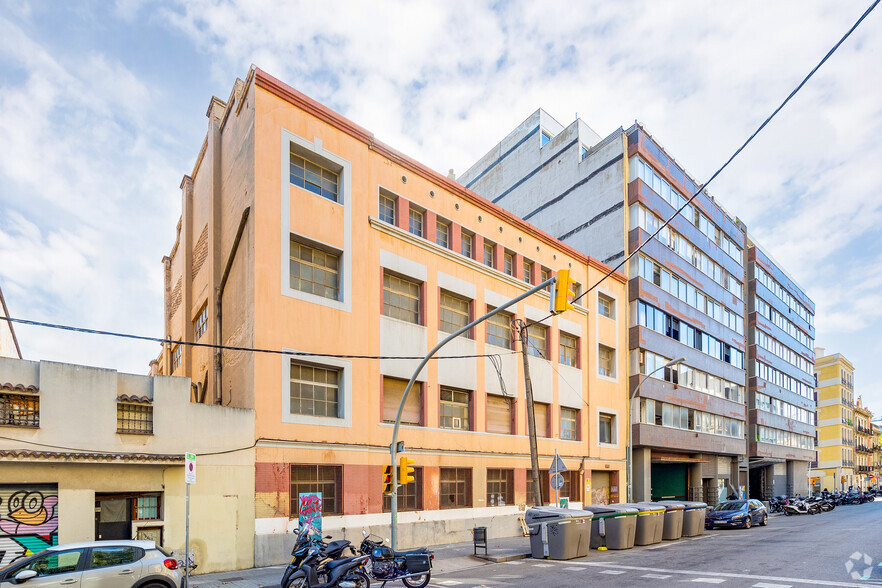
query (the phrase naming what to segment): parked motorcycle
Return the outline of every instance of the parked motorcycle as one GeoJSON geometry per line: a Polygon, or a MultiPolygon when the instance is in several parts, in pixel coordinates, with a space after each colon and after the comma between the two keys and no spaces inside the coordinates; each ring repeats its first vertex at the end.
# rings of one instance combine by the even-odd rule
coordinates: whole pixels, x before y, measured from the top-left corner
{"type": "MultiPolygon", "coordinates": [[[[285,571],[280,584],[283,588],[287,588],[289,582],[294,573],[305,565],[310,565],[320,582],[327,580],[327,574],[328,570],[325,564],[331,561],[341,559],[344,551],[348,549],[352,555],[356,555],[356,551],[348,540],[341,540],[325,543],[321,538],[313,536],[314,530],[311,526],[306,525],[297,531],[297,537],[292,552],[292,559],[285,571]]],[[[330,539],[331,535],[324,538],[330,539]]]]}
{"type": "Polygon", "coordinates": [[[426,548],[407,551],[395,552],[383,543],[383,539],[363,531],[363,540],[359,549],[360,554],[369,556],[369,564],[366,571],[372,580],[385,582],[401,580],[407,588],[423,588],[429,584],[432,562],[434,555],[426,548]]]}
{"type": "MultiPolygon", "coordinates": [[[[365,565],[370,557],[363,555],[354,557],[335,560],[325,560],[321,564],[326,572],[326,579],[320,579],[316,568],[308,563],[303,563],[300,568],[291,575],[287,584],[283,584],[281,588],[370,588],[370,579],[365,571],[365,565]]],[[[321,548],[315,544],[310,547],[307,559],[311,564],[313,559],[317,558],[321,548]]]]}
{"type": "Polygon", "coordinates": [[[800,499],[794,499],[788,502],[790,503],[784,505],[784,512],[786,516],[789,516],[801,514],[808,514],[813,515],[820,512],[820,507],[816,504],[809,504],[800,499]]]}
{"type": "Polygon", "coordinates": [[[787,501],[787,496],[782,495],[772,497],[769,502],[769,512],[773,513],[784,512],[784,506],[787,501]]]}

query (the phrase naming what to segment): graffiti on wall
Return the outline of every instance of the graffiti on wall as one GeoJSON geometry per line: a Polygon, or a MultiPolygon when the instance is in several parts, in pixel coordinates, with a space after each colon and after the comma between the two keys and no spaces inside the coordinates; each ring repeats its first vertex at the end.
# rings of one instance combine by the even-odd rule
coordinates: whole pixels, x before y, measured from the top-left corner
{"type": "Polygon", "coordinates": [[[322,492],[299,493],[299,523],[301,527],[306,524],[310,525],[313,530],[313,536],[321,538],[322,526],[322,492]]]}
{"type": "Polygon", "coordinates": [[[22,486],[0,486],[0,569],[18,559],[58,544],[58,498],[56,489],[51,489],[22,486]]]}

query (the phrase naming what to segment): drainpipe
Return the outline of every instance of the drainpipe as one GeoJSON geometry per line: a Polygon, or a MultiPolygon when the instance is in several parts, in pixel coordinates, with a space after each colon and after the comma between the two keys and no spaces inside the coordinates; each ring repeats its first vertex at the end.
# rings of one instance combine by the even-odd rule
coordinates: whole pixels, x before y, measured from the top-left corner
{"type": "MultiPolygon", "coordinates": [[[[224,291],[234,259],[250,213],[250,206],[244,209],[232,247],[219,285],[216,291],[216,315],[215,344],[219,346],[222,345],[222,301],[224,291]]],[[[215,404],[223,404],[222,379],[222,349],[215,348],[215,404]]]]}

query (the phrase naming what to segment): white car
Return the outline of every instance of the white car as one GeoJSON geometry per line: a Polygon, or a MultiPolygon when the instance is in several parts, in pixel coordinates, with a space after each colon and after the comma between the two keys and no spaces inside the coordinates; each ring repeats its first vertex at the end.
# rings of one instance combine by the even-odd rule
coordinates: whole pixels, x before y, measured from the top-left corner
{"type": "Polygon", "coordinates": [[[12,586],[81,588],[183,588],[183,575],[176,560],[151,541],[120,540],[116,541],[97,541],[54,546],[31,556],[19,559],[0,570],[0,588],[11,588],[12,586]]]}

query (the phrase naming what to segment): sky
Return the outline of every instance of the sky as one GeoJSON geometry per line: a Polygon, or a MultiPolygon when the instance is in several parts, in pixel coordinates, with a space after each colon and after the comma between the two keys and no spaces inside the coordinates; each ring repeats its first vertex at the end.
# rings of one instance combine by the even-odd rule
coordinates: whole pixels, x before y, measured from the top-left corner
{"type": "MultiPolygon", "coordinates": [[[[692,1],[422,1],[281,2],[265,0],[110,1],[35,2],[0,0],[0,284],[12,317],[163,337],[162,259],[174,244],[182,176],[190,174],[209,125],[205,113],[213,95],[226,101],[237,77],[244,79],[252,63],[373,132],[377,138],[442,173],[463,172],[540,106],[565,125],[580,117],[603,137],[638,120],[699,183],[707,180],[771,112],[870,5],[870,0],[692,1]]],[[[882,326],[882,95],[882,9],[876,9],[762,134],[712,184],[709,190],[781,264],[816,303],[817,346],[845,355],[856,365],[855,390],[877,414],[882,414],[882,389],[873,376],[882,326]]],[[[25,359],[71,362],[145,374],[160,345],[20,326],[15,327],[25,359]]]]}

